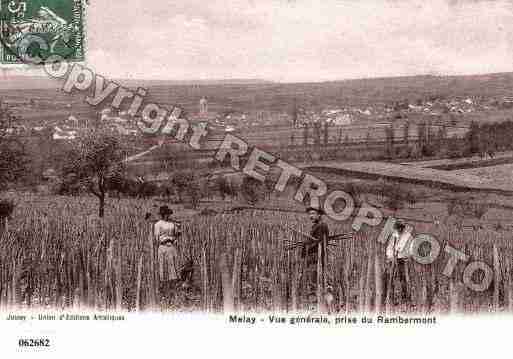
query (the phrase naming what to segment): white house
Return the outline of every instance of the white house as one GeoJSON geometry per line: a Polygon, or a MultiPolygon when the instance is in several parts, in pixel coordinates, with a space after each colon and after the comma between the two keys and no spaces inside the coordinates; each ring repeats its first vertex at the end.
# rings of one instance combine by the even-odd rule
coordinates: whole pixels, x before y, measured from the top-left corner
{"type": "Polygon", "coordinates": [[[349,114],[339,114],[332,122],[332,124],[337,125],[350,125],[353,123],[353,119],[351,115],[349,114]]]}

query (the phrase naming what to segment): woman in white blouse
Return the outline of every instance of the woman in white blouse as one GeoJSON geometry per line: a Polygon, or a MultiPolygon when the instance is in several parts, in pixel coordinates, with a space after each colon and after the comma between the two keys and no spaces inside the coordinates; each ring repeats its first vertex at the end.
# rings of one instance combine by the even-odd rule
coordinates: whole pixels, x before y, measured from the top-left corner
{"type": "Polygon", "coordinates": [[[159,276],[159,280],[161,285],[161,289],[168,294],[174,284],[179,279],[178,258],[178,253],[176,245],[177,240],[181,233],[179,228],[179,224],[172,222],[170,217],[174,212],[167,206],[161,206],[159,212],[161,219],[154,224],[153,234],[157,245],[159,276]]]}

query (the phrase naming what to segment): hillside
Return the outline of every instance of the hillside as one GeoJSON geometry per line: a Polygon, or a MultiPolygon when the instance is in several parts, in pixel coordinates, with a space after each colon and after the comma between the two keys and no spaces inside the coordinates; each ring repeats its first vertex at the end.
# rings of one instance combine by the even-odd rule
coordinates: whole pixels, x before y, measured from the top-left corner
{"type": "MultiPolygon", "coordinates": [[[[365,79],[312,83],[280,83],[249,79],[172,81],[166,80],[115,80],[129,87],[145,86],[149,88],[151,96],[165,103],[172,102],[181,103],[192,97],[196,103],[198,96],[208,96],[210,103],[221,103],[225,106],[252,108],[257,107],[282,108],[284,104],[291,103],[296,98],[298,102],[310,105],[320,105],[349,103],[354,104],[363,104],[407,100],[414,101],[421,98],[473,96],[482,97],[499,97],[510,96],[513,92],[513,72],[496,74],[461,76],[420,76],[365,79]]],[[[0,76],[0,90],[21,89],[56,88],[60,86],[59,82],[45,77],[25,76],[0,76]]]]}

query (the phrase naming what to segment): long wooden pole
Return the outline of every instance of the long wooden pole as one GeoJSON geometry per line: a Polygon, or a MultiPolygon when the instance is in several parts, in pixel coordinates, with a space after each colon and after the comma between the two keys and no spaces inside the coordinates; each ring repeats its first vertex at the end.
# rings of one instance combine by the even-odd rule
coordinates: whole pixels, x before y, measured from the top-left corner
{"type": "Polygon", "coordinates": [[[138,263],[137,268],[137,273],[136,294],[136,310],[139,311],[141,310],[141,293],[142,275],[142,271],[144,255],[145,254],[141,253],[138,263]]]}
{"type": "Polygon", "coordinates": [[[501,275],[499,255],[498,250],[495,244],[493,246],[493,257],[494,277],[494,281],[493,302],[494,310],[496,311],[499,309],[500,305],[499,291],[499,287],[502,281],[501,279],[501,275]]]}
{"type": "Polygon", "coordinates": [[[323,311],[324,313],[323,296],[323,291],[322,287],[323,283],[323,268],[322,261],[323,263],[322,247],[320,244],[318,247],[317,274],[317,298],[318,312],[322,313],[323,311]]]}
{"type": "Polygon", "coordinates": [[[234,302],[233,293],[232,278],[231,278],[228,266],[227,257],[226,253],[222,253],[220,257],[219,264],[221,275],[222,292],[223,300],[223,309],[225,313],[230,313],[234,311],[234,302]]]}
{"type": "Polygon", "coordinates": [[[379,254],[375,253],[374,263],[375,285],[375,310],[376,314],[382,313],[383,293],[382,270],[381,262],[379,254]]]}

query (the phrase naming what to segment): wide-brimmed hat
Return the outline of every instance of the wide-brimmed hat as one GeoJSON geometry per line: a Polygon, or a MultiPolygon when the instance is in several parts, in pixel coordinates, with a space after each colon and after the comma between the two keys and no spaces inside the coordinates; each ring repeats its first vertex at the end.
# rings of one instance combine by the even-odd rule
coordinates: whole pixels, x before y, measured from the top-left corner
{"type": "Polygon", "coordinates": [[[159,213],[161,216],[164,215],[169,215],[173,214],[173,210],[168,207],[167,205],[164,205],[159,208],[159,213]]]}
{"type": "Polygon", "coordinates": [[[306,207],[306,212],[314,211],[321,215],[324,215],[325,213],[323,209],[317,207],[313,207],[311,206],[307,208],[306,207]]]}
{"type": "Polygon", "coordinates": [[[394,224],[394,228],[401,231],[405,229],[406,225],[402,220],[397,220],[394,224]]]}

